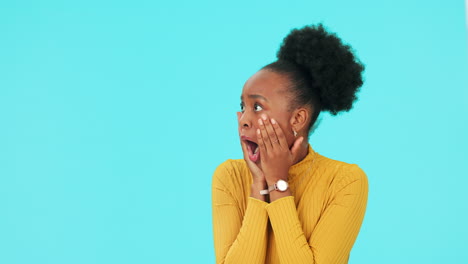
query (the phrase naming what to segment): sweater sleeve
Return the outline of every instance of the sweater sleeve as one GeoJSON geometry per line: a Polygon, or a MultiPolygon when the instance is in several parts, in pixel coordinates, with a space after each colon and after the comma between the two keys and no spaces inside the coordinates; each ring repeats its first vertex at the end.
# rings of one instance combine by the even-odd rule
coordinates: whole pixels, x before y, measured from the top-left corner
{"type": "Polygon", "coordinates": [[[253,263],[260,264],[265,262],[267,242],[267,230],[268,216],[265,207],[268,203],[251,197],[248,198],[244,215],[238,203],[232,194],[233,188],[229,188],[226,179],[231,176],[225,162],[218,167],[214,173],[212,181],[212,209],[213,225],[214,243],[216,258],[216,263],[253,263]]]}
{"type": "MultiPolygon", "coordinates": [[[[347,263],[351,249],[356,239],[363,220],[367,202],[368,188],[367,176],[358,166],[353,164],[349,169],[345,171],[342,180],[334,186],[334,194],[324,211],[309,240],[307,240],[303,232],[302,226],[297,214],[295,202],[293,196],[289,196],[278,199],[266,206],[277,244],[278,253],[281,264],[293,263],[297,264],[301,263],[330,264],[347,263]]],[[[306,225],[309,223],[302,223],[306,225]]]]}

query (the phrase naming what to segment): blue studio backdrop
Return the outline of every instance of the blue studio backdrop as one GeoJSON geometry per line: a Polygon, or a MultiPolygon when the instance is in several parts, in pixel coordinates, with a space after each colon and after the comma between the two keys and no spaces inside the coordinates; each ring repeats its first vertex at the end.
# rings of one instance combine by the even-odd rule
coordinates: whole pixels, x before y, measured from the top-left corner
{"type": "Polygon", "coordinates": [[[357,164],[368,174],[370,192],[366,216],[351,255],[350,263],[468,263],[468,197],[468,71],[466,11],[464,1],[357,0],[353,1],[90,1],[20,1],[0,2],[0,264],[214,263],[214,255],[211,210],[211,178],[215,167],[228,158],[242,158],[237,132],[236,113],[239,109],[239,98],[244,82],[261,67],[273,61],[282,39],[291,29],[321,22],[353,47],[366,66],[365,83],[352,110],[334,117],[325,113],[310,141],[316,151],[331,158],[357,164]]]}

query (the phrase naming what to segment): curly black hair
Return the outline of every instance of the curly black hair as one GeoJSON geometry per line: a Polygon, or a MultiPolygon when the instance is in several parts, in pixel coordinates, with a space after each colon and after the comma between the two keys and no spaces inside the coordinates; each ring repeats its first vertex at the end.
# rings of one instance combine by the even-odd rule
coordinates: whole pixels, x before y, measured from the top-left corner
{"type": "Polygon", "coordinates": [[[352,48],[348,45],[343,44],[341,40],[336,34],[327,32],[321,23],[316,26],[306,26],[300,29],[294,29],[285,37],[277,54],[278,60],[261,68],[288,75],[293,93],[292,103],[290,107],[291,110],[299,106],[307,105],[314,109],[308,129],[309,133],[321,111],[329,111],[333,116],[342,111],[348,111],[352,108],[353,102],[357,99],[356,94],[363,83],[362,76],[364,66],[354,54],[352,48]]]}

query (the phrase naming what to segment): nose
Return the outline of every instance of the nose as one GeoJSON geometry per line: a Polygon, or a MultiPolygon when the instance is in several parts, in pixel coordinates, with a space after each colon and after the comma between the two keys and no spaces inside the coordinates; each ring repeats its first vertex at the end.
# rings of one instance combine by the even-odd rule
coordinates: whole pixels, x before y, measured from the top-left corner
{"type": "Polygon", "coordinates": [[[239,120],[238,118],[239,124],[239,128],[248,128],[252,127],[252,123],[250,115],[246,112],[239,114],[239,120]]]}

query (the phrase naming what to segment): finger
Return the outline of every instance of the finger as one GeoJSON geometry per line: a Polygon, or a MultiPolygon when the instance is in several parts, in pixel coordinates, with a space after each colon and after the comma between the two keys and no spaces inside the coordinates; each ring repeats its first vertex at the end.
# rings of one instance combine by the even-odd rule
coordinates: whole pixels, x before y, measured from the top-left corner
{"type": "Polygon", "coordinates": [[[265,128],[273,149],[277,149],[279,146],[279,142],[277,136],[273,127],[270,121],[271,120],[265,117],[267,116],[262,115],[263,120],[265,128]]]}
{"type": "Polygon", "coordinates": [[[277,137],[278,142],[281,149],[288,148],[288,146],[286,138],[281,128],[275,119],[272,118],[271,121],[271,123],[275,131],[275,133],[277,137]]]}
{"type": "Polygon", "coordinates": [[[263,119],[259,119],[258,121],[260,129],[260,132],[264,146],[267,152],[268,152],[268,150],[272,148],[271,142],[269,136],[268,137],[268,133],[266,130],[265,124],[263,119]]]}
{"type": "Polygon", "coordinates": [[[296,139],[291,149],[291,153],[292,153],[294,159],[295,159],[297,155],[300,148],[300,146],[304,139],[304,137],[298,137],[300,138],[296,139]]]}
{"type": "Polygon", "coordinates": [[[267,151],[265,143],[262,136],[261,131],[260,129],[257,129],[257,143],[261,154],[261,158],[266,157],[267,151]]]}

